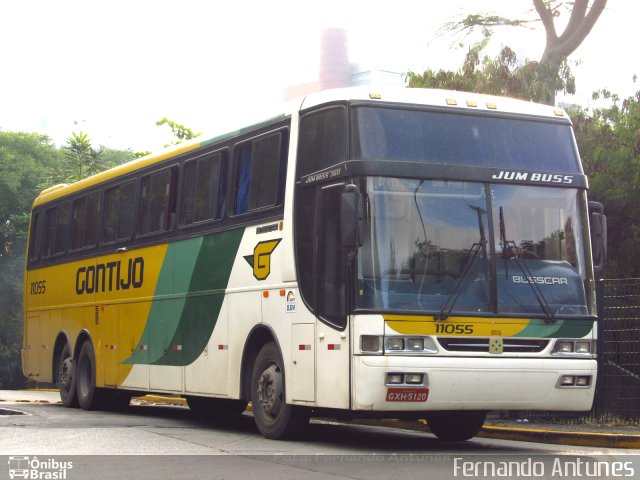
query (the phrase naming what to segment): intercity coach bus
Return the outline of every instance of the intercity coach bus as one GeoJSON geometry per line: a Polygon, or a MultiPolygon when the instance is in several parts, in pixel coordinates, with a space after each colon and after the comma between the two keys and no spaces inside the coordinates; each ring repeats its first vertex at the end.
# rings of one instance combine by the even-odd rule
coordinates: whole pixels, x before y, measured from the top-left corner
{"type": "Polygon", "coordinates": [[[583,173],[569,118],[561,109],[510,99],[438,90],[404,89],[377,92],[348,88],[309,95],[279,117],[205,141],[195,141],[117,167],[69,185],[54,186],[42,192],[33,205],[25,273],[23,371],[30,380],[58,383],[64,406],[91,409],[127,405],[133,394],[157,392],[184,396],[194,412],[220,418],[242,413],[250,401],[258,430],[269,438],[287,438],[300,431],[311,415],[342,417],[426,418],[431,431],[442,440],[467,440],[478,432],[491,409],[588,411],[592,404],[596,380],[594,264],[604,260],[605,216],[586,201],[587,179],[583,173]]]}

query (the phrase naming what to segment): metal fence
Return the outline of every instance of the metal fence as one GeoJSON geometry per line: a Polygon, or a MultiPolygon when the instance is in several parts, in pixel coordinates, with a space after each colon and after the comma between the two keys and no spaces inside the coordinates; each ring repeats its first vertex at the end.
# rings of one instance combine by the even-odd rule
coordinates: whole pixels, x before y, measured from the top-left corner
{"type": "Polygon", "coordinates": [[[594,402],[592,410],[587,413],[522,411],[502,413],[510,418],[531,419],[548,422],[581,423],[592,421],[616,421],[635,425],[640,424],[640,279],[605,279],[597,282],[598,312],[598,377],[594,402]]]}
{"type": "Polygon", "coordinates": [[[640,279],[619,279],[598,281],[599,320],[598,325],[598,382],[596,388],[596,397],[592,414],[596,418],[611,417],[640,423],[640,279]]]}

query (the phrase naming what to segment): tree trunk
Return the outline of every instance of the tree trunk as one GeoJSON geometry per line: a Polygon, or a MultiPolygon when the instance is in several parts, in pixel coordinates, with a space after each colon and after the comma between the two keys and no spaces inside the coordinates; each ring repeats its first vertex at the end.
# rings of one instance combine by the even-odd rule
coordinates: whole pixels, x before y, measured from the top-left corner
{"type": "MultiPolygon", "coordinates": [[[[561,35],[557,34],[554,22],[557,10],[551,8],[550,3],[544,0],[533,0],[534,6],[540,17],[546,32],[546,44],[540,63],[544,66],[541,71],[545,71],[555,79],[559,72],[560,67],[570,54],[574,52],[590,32],[606,5],[607,0],[595,0],[589,9],[589,0],[575,0],[569,21],[561,35]]],[[[555,101],[555,92],[550,84],[549,94],[546,103],[553,105],[555,101]]]]}

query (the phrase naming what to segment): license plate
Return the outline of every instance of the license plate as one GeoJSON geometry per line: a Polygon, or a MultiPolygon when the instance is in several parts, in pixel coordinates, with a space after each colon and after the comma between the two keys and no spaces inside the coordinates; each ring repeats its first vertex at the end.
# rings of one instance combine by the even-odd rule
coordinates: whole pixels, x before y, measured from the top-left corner
{"type": "Polygon", "coordinates": [[[428,388],[388,388],[387,390],[386,401],[391,402],[423,402],[427,401],[429,390],[428,388]]]}

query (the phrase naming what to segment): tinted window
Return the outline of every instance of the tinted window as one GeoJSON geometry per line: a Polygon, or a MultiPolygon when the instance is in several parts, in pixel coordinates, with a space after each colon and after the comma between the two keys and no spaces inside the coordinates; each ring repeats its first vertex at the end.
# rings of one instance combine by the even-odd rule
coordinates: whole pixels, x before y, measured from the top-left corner
{"type": "Polygon", "coordinates": [[[566,124],[518,119],[414,110],[366,107],[354,108],[357,127],[354,158],[368,160],[390,160],[507,168],[568,173],[580,171],[570,126],[566,124]]]}
{"type": "Polygon", "coordinates": [[[103,237],[103,241],[106,243],[132,238],[135,214],[136,184],[135,180],[106,190],[105,195],[105,219],[103,237]]]}
{"type": "Polygon", "coordinates": [[[315,271],[315,249],[316,245],[315,222],[317,208],[316,201],[316,189],[311,187],[297,189],[295,201],[295,241],[297,268],[299,284],[301,293],[307,303],[314,311],[316,308],[316,301],[315,294],[316,290],[315,271]]]}
{"type": "Polygon", "coordinates": [[[226,170],[226,152],[218,152],[203,158],[191,161],[185,164],[184,173],[184,184],[183,225],[189,225],[222,217],[224,203],[226,170]]]}
{"type": "Polygon", "coordinates": [[[340,218],[339,214],[341,206],[341,195],[344,190],[344,184],[322,188],[318,229],[322,237],[318,245],[318,310],[319,316],[328,322],[342,328],[346,322],[345,270],[346,272],[345,258],[341,241],[340,218]]]}
{"type": "Polygon", "coordinates": [[[307,114],[301,119],[299,139],[298,156],[297,177],[313,173],[346,160],[347,156],[347,122],[346,107],[337,107],[307,114]]]}
{"type": "Polygon", "coordinates": [[[42,251],[41,256],[46,258],[47,257],[54,255],[55,251],[56,224],[57,222],[57,208],[51,208],[46,211],[45,216],[45,223],[44,238],[43,247],[42,251]]]}
{"type": "Polygon", "coordinates": [[[142,178],[141,195],[141,207],[140,234],[148,234],[162,232],[172,229],[175,216],[175,208],[177,173],[177,167],[168,169],[148,175],[142,178]]]}
{"type": "Polygon", "coordinates": [[[32,215],[30,232],[29,255],[29,259],[33,261],[37,260],[39,256],[39,250],[37,247],[40,241],[42,234],[42,222],[43,214],[39,212],[33,215],[32,215]]]}
{"type": "Polygon", "coordinates": [[[239,145],[236,149],[235,159],[236,165],[235,200],[235,213],[240,214],[266,207],[274,206],[282,203],[284,188],[284,178],[287,147],[286,137],[282,131],[278,133],[262,137],[239,145]]]}
{"type": "Polygon", "coordinates": [[[97,245],[98,224],[100,201],[100,192],[95,193],[78,199],[73,202],[72,211],[72,235],[71,248],[74,250],[97,245]]]}

